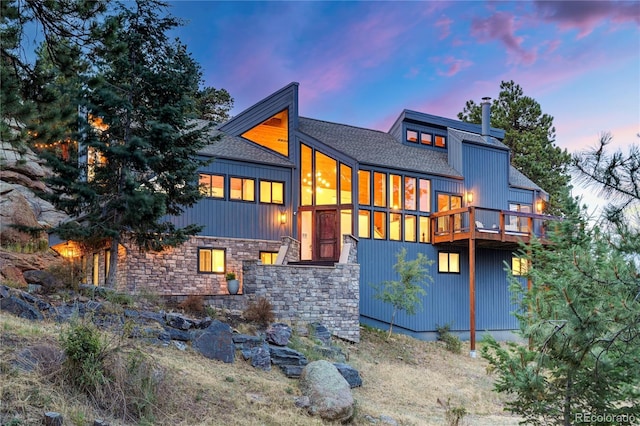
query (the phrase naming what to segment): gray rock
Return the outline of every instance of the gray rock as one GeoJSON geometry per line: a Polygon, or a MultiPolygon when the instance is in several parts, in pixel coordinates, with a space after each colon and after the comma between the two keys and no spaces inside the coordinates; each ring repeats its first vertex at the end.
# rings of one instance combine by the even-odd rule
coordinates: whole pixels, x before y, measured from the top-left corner
{"type": "Polygon", "coordinates": [[[180,341],[187,342],[191,341],[193,338],[193,333],[191,332],[179,330],[171,327],[165,327],[165,330],[168,334],[169,332],[170,340],[176,340],[180,341]]]}
{"type": "Polygon", "coordinates": [[[182,342],[177,341],[173,340],[175,341],[171,341],[171,345],[172,343],[177,349],[181,351],[185,351],[186,349],[186,344],[182,342]]]}
{"type": "Polygon", "coordinates": [[[310,405],[310,401],[308,396],[302,396],[298,397],[294,397],[294,403],[296,407],[301,408],[308,408],[310,405]]]}
{"type": "Polygon", "coordinates": [[[281,323],[276,323],[269,326],[266,331],[266,338],[267,342],[279,346],[287,346],[292,333],[291,329],[288,325],[281,323]]]}
{"type": "Polygon", "coordinates": [[[93,423],[93,426],[110,426],[108,422],[104,420],[100,419],[95,419],[93,423]]]}
{"type": "Polygon", "coordinates": [[[188,330],[195,324],[190,320],[185,318],[178,314],[170,313],[165,315],[166,321],[169,326],[180,330],[188,330]]]}
{"type": "Polygon", "coordinates": [[[396,420],[389,416],[385,415],[381,415],[380,418],[381,423],[384,424],[388,425],[397,426],[398,424],[396,420]]]}
{"type": "Polygon", "coordinates": [[[232,338],[232,331],[230,326],[215,319],[207,329],[203,330],[199,330],[195,332],[195,336],[192,344],[194,348],[207,358],[220,360],[226,363],[233,363],[235,359],[235,347],[232,338]]]}
{"type": "Polygon", "coordinates": [[[347,382],[334,365],[324,360],[312,362],[305,366],[300,377],[300,387],[302,394],[309,397],[310,403],[309,409],[310,414],[317,415],[326,420],[344,422],[348,421],[354,415],[354,401],[349,384],[347,382]]]}
{"type": "Polygon", "coordinates": [[[266,371],[271,371],[271,358],[269,349],[267,345],[263,344],[262,346],[252,348],[250,352],[251,365],[256,368],[266,371]]]}
{"type": "Polygon", "coordinates": [[[279,365],[279,367],[285,376],[289,378],[293,378],[296,379],[300,377],[302,373],[304,366],[298,365],[279,365]]]}
{"type": "Polygon", "coordinates": [[[270,355],[271,355],[272,363],[278,366],[283,365],[299,365],[303,366],[308,364],[308,361],[305,356],[301,353],[293,349],[286,347],[281,347],[277,346],[269,345],[270,355]]]}
{"type": "Polygon", "coordinates": [[[43,320],[44,318],[42,314],[32,305],[19,298],[14,296],[4,298],[0,299],[0,310],[8,312],[21,318],[32,320],[43,320]]]}
{"type": "Polygon", "coordinates": [[[313,337],[317,338],[325,344],[329,343],[331,339],[331,332],[323,324],[319,323],[311,323],[312,332],[311,333],[313,337]]]}
{"type": "Polygon", "coordinates": [[[48,426],[62,426],[63,424],[63,417],[60,413],[54,412],[45,412],[44,414],[43,425],[48,426]]]}
{"type": "Polygon", "coordinates": [[[358,387],[362,386],[362,380],[359,374],[358,370],[347,364],[341,363],[334,363],[334,365],[349,384],[351,388],[358,387]]]}
{"type": "Polygon", "coordinates": [[[4,285],[0,285],[0,298],[4,298],[9,297],[9,287],[8,287],[4,285]]]}

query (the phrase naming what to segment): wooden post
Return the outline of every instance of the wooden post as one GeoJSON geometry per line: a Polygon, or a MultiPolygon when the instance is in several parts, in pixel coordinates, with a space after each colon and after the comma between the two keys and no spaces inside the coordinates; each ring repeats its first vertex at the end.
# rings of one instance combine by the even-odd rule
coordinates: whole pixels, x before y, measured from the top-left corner
{"type": "Polygon", "coordinates": [[[470,330],[470,356],[475,359],[476,356],[476,336],[475,313],[475,248],[475,239],[469,239],[469,286],[470,330]]]}

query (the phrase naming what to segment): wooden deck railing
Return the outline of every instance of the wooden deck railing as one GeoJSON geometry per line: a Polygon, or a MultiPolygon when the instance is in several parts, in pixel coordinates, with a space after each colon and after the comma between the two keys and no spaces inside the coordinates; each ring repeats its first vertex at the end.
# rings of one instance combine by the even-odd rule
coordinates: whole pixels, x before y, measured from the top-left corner
{"type": "Polygon", "coordinates": [[[544,241],[546,234],[547,222],[559,220],[560,218],[548,215],[475,207],[457,209],[435,213],[431,214],[431,242],[434,244],[474,239],[508,243],[527,242],[534,236],[544,241]]]}

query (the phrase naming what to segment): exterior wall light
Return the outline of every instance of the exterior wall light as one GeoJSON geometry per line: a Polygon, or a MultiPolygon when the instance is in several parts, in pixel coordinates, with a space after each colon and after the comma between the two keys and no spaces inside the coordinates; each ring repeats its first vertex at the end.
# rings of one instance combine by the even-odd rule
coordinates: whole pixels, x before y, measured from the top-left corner
{"type": "Polygon", "coordinates": [[[467,191],[465,195],[466,202],[469,204],[473,202],[473,192],[469,191],[467,191]]]}
{"type": "Polygon", "coordinates": [[[287,223],[287,217],[286,212],[281,212],[279,216],[280,221],[280,225],[281,224],[283,225],[287,223]]]}
{"type": "Polygon", "coordinates": [[[536,212],[538,213],[542,213],[544,208],[544,203],[545,203],[543,199],[538,199],[536,203],[536,212]]]}

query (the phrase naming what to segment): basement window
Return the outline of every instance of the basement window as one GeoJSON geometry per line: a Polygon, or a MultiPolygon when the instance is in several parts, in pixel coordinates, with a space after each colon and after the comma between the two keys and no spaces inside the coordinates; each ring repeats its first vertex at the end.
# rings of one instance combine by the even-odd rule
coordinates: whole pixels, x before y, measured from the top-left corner
{"type": "Polygon", "coordinates": [[[225,249],[211,248],[200,247],[198,250],[198,273],[216,273],[221,274],[225,272],[225,249]]]}
{"type": "Polygon", "coordinates": [[[273,252],[261,251],[260,254],[260,259],[263,265],[268,265],[275,264],[276,262],[278,252],[273,252]]]}
{"type": "Polygon", "coordinates": [[[438,252],[438,273],[453,273],[460,274],[460,254],[456,252],[438,252]]]}

